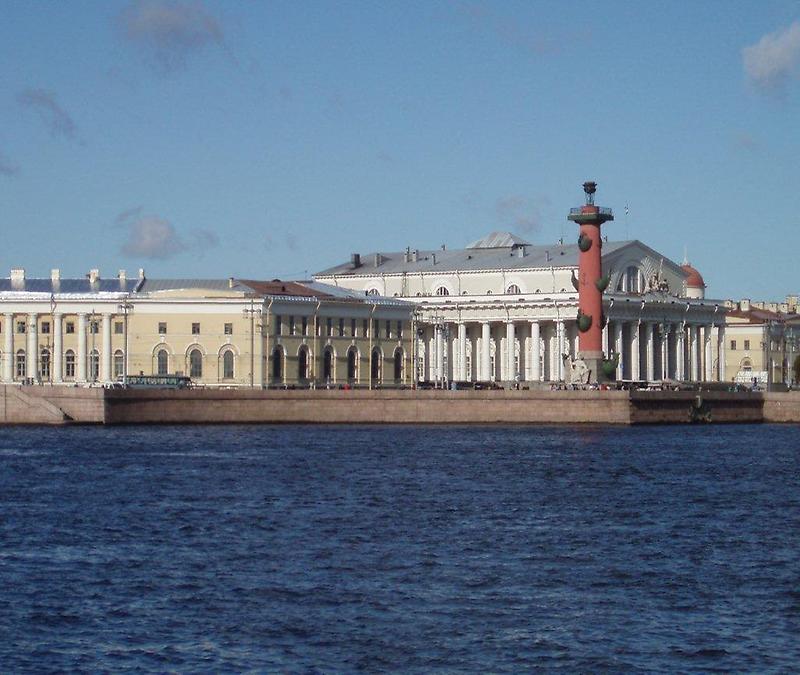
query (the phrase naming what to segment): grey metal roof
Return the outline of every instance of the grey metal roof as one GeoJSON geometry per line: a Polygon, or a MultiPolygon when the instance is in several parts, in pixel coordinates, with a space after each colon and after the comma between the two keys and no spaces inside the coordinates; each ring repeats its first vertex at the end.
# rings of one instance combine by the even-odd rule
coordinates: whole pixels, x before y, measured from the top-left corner
{"type": "Polygon", "coordinates": [[[18,281],[13,281],[9,278],[0,278],[0,292],[16,292],[60,294],[120,293],[133,292],[138,282],[138,278],[128,279],[123,282],[116,278],[98,280],[93,284],[86,278],[69,279],[65,277],[54,283],[50,278],[28,278],[18,281]]]}
{"type": "Polygon", "coordinates": [[[234,280],[232,287],[229,279],[152,279],[146,278],[138,293],[150,293],[171,290],[200,289],[222,291],[252,292],[251,288],[234,280]]]}
{"type": "Polygon", "coordinates": [[[468,245],[466,248],[470,249],[485,248],[510,248],[515,246],[530,245],[530,243],[525,241],[516,235],[506,232],[495,231],[480,239],[468,245]]]}
{"type": "MultiPolygon", "coordinates": [[[[524,249],[525,256],[520,255],[522,247],[490,248],[474,248],[443,250],[418,251],[418,262],[410,261],[406,263],[406,252],[380,253],[381,264],[374,266],[375,254],[361,255],[362,264],[354,270],[351,263],[344,263],[316,273],[314,277],[339,276],[347,275],[352,276],[383,274],[434,272],[474,271],[492,269],[574,267],[578,265],[579,250],[577,244],[560,245],[556,244],[547,246],[526,245],[524,249]]],[[[635,242],[635,241],[603,242],[603,255],[606,256],[635,242]]]]}

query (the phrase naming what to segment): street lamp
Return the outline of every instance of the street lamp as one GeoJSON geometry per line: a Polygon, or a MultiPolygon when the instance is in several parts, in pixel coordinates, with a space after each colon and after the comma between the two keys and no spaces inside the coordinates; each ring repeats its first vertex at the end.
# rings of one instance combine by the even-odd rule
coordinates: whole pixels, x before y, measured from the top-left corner
{"type": "Polygon", "coordinates": [[[254,388],[254,341],[255,319],[256,316],[261,317],[262,311],[259,307],[257,310],[254,305],[255,300],[252,296],[250,299],[250,308],[243,308],[243,316],[250,319],[250,374],[249,378],[250,382],[250,387],[254,388]]]}
{"type": "Polygon", "coordinates": [[[118,305],[118,311],[122,312],[124,316],[124,347],[123,370],[123,386],[127,388],[128,364],[128,352],[129,348],[128,327],[128,315],[133,309],[133,304],[126,300],[118,305]]]}

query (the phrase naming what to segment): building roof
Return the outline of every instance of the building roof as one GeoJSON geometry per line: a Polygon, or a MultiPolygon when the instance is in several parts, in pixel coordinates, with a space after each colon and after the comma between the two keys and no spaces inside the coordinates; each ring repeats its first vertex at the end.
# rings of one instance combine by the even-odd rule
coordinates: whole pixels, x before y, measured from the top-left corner
{"type": "Polygon", "coordinates": [[[682,270],[688,274],[686,284],[688,288],[696,288],[705,289],[706,285],[701,274],[687,262],[681,265],[682,270]]]}
{"type": "Polygon", "coordinates": [[[530,244],[514,234],[507,232],[501,232],[495,231],[480,239],[468,245],[466,248],[470,249],[487,248],[508,248],[525,245],[526,247],[530,244]]]}
{"type": "Polygon", "coordinates": [[[142,285],[137,291],[140,293],[151,293],[163,291],[185,290],[192,289],[201,289],[219,291],[235,291],[239,293],[247,292],[248,288],[244,287],[235,280],[229,279],[152,279],[146,278],[142,285]]]}
{"type": "Polygon", "coordinates": [[[79,294],[84,295],[100,293],[122,293],[133,292],[139,282],[137,278],[122,280],[117,278],[105,279],[99,279],[92,283],[86,278],[77,278],[73,279],[63,278],[54,281],[50,278],[26,278],[20,279],[0,278],[0,292],[44,293],[49,294],[79,294]]]}

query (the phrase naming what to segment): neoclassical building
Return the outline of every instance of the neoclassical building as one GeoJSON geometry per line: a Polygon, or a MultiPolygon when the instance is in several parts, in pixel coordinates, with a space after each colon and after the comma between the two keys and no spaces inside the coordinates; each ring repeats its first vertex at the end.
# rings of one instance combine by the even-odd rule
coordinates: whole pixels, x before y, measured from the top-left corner
{"type": "MultiPolygon", "coordinates": [[[[398,298],[415,305],[418,325],[414,353],[418,381],[485,381],[533,383],[565,380],[565,355],[577,355],[578,244],[533,245],[508,232],[494,232],[462,249],[411,250],[352,255],[350,260],[315,274],[317,281],[372,297],[398,298]]],[[[609,285],[604,297],[605,326],[603,331],[604,353],[618,355],[617,379],[637,381],[671,379],[685,381],[715,381],[725,377],[724,307],[721,302],[706,299],[703,278],[691,266],[678,264],[638,240],[602,243],[602,263],[609,285]]]]}
{"type": "Polygon", "coordinates": [[[0,279],[0,381],[74,385],[103,384],[124,380],[130,375],[182,374],[201,386],[336,386],[346,383],[357,386],[411,385],[412,306],[394,299],[370,297],[318,283],[224,279],[147,279],[142,269],[134,279],[123,273],[105,280],[96,269],[80,279],[65,279],[54,269],[50,278],[27,279],[24,270],[14,269],[8,279],[0,279]]]}

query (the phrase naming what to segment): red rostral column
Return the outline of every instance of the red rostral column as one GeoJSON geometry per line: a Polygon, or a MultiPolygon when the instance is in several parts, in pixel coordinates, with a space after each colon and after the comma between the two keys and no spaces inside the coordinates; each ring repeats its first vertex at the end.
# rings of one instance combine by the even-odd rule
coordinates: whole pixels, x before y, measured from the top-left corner
{"type": "Polygon", "coordinates": [[[591,381],[603,380],[603,370],[602,331],[605,324],[602,296],[609,280],[602,275],[601,254],[602,243],[601,227],[604,222],[613,220],[612,209],[596,207],[594,203],[594,196],[597,186],[595,182],[587,181],[582,185],[586,196],[586,204],[580,207],[571,209],[568,219],[580,224],[580,232],[578,241],[579,251],[579,270],[578,281],[579,303],[578,321],[579,337],[579,356],[589,368],[591,381]]]}

